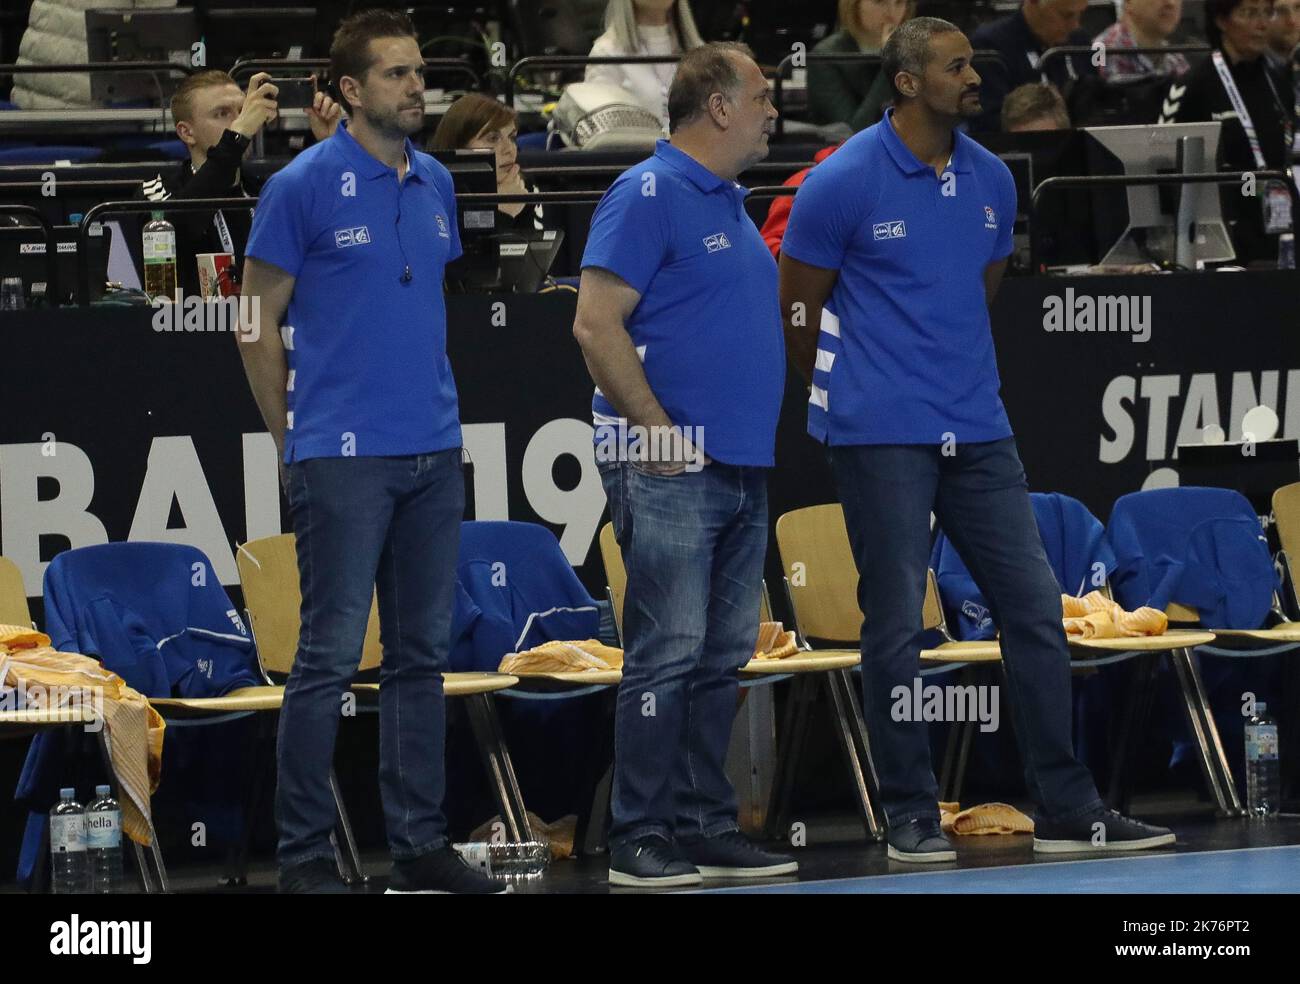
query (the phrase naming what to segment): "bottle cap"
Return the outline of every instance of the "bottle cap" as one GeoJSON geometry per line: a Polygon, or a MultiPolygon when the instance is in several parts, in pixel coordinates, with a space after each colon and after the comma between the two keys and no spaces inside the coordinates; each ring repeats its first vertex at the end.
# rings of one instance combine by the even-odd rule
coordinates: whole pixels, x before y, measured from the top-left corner
{"type": "Polygon", "coordinates": [[[60,798],[70,800],[75,799],[75,789],[70,787],[60,788],[60,798]]]}
{"type": "Polygon", "coordinates": [[[95,789],[96,795],[100,797],[108,797],[111,793],[111,787],[108,785],[97,785],[95,789]]]}
{"type": "Polygon", "coordinates": [[[1257,701],[1255,705],[1256,711],[1257,716],[1267,711],[1267,703],[1262,701],[1257,701]]]}
{"type": "Polygon", "coordinates": [[[155,221],[159,221],[163,220],[164,214],[162,211],[152,211],[151,214],[151,219],[155,221]]]}

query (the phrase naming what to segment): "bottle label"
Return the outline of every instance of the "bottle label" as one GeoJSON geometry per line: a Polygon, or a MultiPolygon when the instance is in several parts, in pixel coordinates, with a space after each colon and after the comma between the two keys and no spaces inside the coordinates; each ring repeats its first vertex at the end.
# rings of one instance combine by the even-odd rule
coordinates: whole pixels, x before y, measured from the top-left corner
{"type": "Polygon", "coordinates": [[[1274,760],[1278,758],[1278,731],[1276,725],[1247,726],[1245,737],[1247,761],[1274,760]]]}
{"type": "Polygon", "coordinates": [[[476,869],[485,875],[489,875],[491,868],[489,850],[489,844],[482,842],[455,844],[454,848],[469,867],[476,869]]]}
{"type": "Polygon", "coordinates": [[[80,814],[52,816],[50,820],[51,853],[85,852],[86,847],[85,816],[80,814]]]}
{"type": "Polygon", "coordinates": [[[145,262],[164,262],[175,259],[176,253],[175,233],[171,231],[151,231],[143,234],[143,257],[145,262]]]}
{"type": "Polygon", "coordinates": [[[111,849],[120,847],[121,839],[120,812],[115,810],[88,814],[86,823],[87,831],[87,848],[92,850],[103,849],[111,849]]]}

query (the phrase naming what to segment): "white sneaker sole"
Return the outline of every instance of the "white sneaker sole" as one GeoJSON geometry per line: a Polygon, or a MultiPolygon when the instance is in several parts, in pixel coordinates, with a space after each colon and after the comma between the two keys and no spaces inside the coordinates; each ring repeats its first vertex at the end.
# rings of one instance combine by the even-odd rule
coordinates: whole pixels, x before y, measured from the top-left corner
{"type": "Polygon", "coordinates": [[[1086,853],[1108,853],[1146,850],[1171,845],[1176,842],[1176,834],[1172,833],[1138,840],[1108,842],[1101,845],[1095,845],[1090,841],[1062,840],[1042,840],[1035,837],[1032,850],[1037,853],[1065,854],[1086,853]]]}
{"type": "Polygon", "coordinates": [[[903,852],[898,850],[890,844],[887,849],[888,858],[895,861],[906,863],[939,863],[956,861],[956,850],[950,850],[930,852],[903,852]]]}
{"type": "Polygon", "coordinates": [[[669,888],[694,886],[702,883],[703,879],[701,873],[649,878],[636,876],[610,869],[608,876],[608,883],[612,886],[644,888],[669,888]]]}
{"type": "Polygon", "coordinates": [[[799,869],[798,862],[793,861],[784,863],[762,867],[755,867],[733,868],[713,866],[697,866],[699,873],[705,878],[728,879],[751,879],[777,877],[797,874],[799,869]]]}

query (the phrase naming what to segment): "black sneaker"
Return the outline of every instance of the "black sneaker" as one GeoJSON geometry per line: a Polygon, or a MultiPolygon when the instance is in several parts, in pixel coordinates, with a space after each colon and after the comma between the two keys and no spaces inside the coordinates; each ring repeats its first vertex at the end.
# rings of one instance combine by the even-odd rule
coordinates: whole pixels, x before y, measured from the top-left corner
{"type": "Polygon", "coordinates": [[[1169,829],[1148,824],[1124,816],[1115,810],[1100,809],[1078,819],[1063,821],[1036,820],[1033,850],[1040,853],[1077,853],[1139,851],[1175,844],[1175,834],[1169,829]]]}
{"type": "Polygon", "coordinates": [[[666,838],[655,835],[649,835],[612,849],[609,863],[609,884],[615,886],[664,888],[693,886],[702,883],[701,873],[693,864],[682,858],[666,838]]]}
{"type": "Polygon", "coordinates": [[[763,850],[755,845],[739,831],[730,831],[715,836],[694,841],[679,841],[681,854],[698,869],[703,878],[764,878],[798,874],[798,863],[792,857],[763,850]]]}
{"type": "Polygon", "coordinates": [[[939,863],[956,861],[956,853],[950,841],[943,832],[939,820],[932,818],[917,818],[889,829],[887,855],[892,860],[911,863],[939,863]]]}
{"type": "Polygon", "coordinates": [[[278,878],[278,892],[284,894],[350,894],[350,889],[339,875],[334,861],[327,858],[317,858],[280,870],[278,878]]]}
{"type": "Polygon", "coordinates": [[[452,847],[445,846],[410,859],[394,862],[386,894],[439,894],[484,895],[511,893],[512,888],[509,884],[491,879],[469,867],[452,847]]]}

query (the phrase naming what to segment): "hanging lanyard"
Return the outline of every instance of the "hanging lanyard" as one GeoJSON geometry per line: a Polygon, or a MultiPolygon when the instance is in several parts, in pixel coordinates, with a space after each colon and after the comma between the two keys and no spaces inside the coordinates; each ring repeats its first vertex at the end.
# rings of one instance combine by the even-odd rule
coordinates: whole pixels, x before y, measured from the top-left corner
{"type": "MultiPolygon", "coordinates": [[[[1258,168],[1262,170],[1267,168],[1266,162],[1255,126],[1242,96],[1221,52],[1215,49],[1211,56],[1230,102],[1242,125],[1258,168]]],[[[1289,120],[1283,124],[1286,145],[1289,149],[1292,139],[1292,126],[1289,120]]],[[[1265,76],[1276,102],[1281,103],[1266,67],[1265,76]]]]}
{"type": "Polygon", "coordinates": [[[235,250],[232,237],[223,214],[219,209],[215,214],[214,219],[214,223],[221,241],[223,252],[230,253],[233,258],[235,250]]]}

